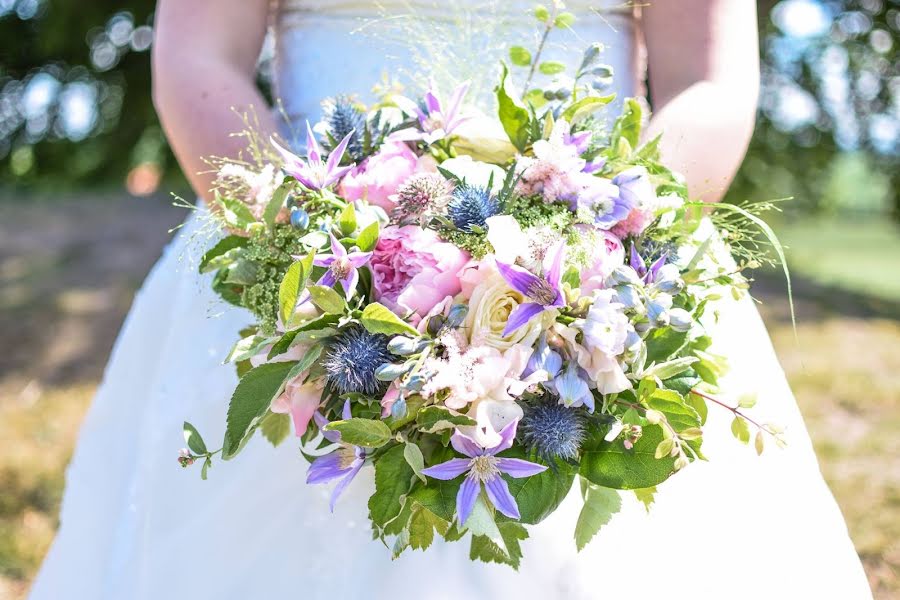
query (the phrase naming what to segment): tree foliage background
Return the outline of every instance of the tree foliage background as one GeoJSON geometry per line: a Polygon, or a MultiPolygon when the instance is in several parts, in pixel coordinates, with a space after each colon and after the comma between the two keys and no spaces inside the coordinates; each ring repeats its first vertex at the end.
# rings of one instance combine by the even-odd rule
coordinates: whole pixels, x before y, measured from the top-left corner
{"type": "MultiPolygon", "coordinates": [[[[757,130],[744,165],[729,195],[733,201],[793,196],[792,210],[888,212],[900,209],[896,194],[900,161],[900,79],[897,56],[900,4],[897,0],[759,0],[763,89],[757,130]]],[[[149,47],[152,41],[153,0],[74,2],[70,0],[0,0],[0,185],[56,191],[89,186],[122,186],[125,182],[132,193],[146,193],[177,180],[179,174],[156,119],[150,95],[149,47]]]]}

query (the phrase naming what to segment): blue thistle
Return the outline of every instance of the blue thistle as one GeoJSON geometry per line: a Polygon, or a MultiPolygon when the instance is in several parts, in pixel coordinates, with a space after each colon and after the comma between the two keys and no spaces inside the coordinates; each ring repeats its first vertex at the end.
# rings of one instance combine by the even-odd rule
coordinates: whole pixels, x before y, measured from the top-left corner
{"type": "Polygon", "coordinates": [[[326,372],[328,383],[340,394],[361,393],[373,396],[385,391],[388,384],[377,379],[375,375],[376,369],[382,365],[391,362],[392,356],[388,349],[389,338],[384,335],[370,333],[361,326],[355,325],[343,330],[331,341],[322,364],[326,372]]]}
{"type": "Polygon", "coordinates": [[[527,408],[519,427],[519,434],[523,443],[528,450],[536,452],[545,461],[552,463],[554,459],[572,460],[577,458],[580,448],[586,437],[586,422],[581,410],[567,407],[556,403],[540,403],[527,408]]]}
{"type": "Polygon", "coordinates": [[[455,188],[448,206],[448,216],[457,228],[463,231],[471,232],[473,226],[485,228],[486,224],[486,219],[499,213],[501,208],[498,198],[493,195],[489,187],[476,186],[461,181],[455,188]]]}
{"type": "Polygon", "coordinates": [[[347,153],[356,161],[361,161],[365,156],[363,145],[363,139],[366,129],[366,116],[347,96],[339,96],[328,101],[323,105],[324,119],[329,135],[334,141],[340,140],[353,132],[347,147],[347,153]]]}

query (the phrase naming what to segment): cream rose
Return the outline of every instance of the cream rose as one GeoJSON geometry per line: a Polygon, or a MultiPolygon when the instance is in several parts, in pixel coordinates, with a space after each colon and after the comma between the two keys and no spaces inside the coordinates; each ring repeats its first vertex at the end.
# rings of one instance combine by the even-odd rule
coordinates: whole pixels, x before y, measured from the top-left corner
{"type": "Polygon", "coordinates": [[[471,290],[468,305],[470,307],[463,325],[472,345],[487,345],[503,352],[517,344],[522,344],[530,348],[534,346],[542,331],[551,325],[556,316],[556,310],[545,310],[526,324],[507,336],[503,335],[509,316],[518,305],[528,301],[524,295],[511,288],[494,266],[482,263],[479,267],[476,276],[481,279],[471,290]]]}

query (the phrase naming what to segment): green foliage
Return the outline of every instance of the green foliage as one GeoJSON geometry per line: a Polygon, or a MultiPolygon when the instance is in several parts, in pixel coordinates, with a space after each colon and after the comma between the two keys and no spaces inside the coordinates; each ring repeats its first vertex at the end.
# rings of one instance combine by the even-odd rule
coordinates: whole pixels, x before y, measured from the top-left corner
{"type": "Polygon", "coordinates": [[[288,414],[276,413],[270,411],[260,420],[260,430],[263,435],[275,448],[286,439],[290,433],[291,421],[288,414]]]}
{"type": "Polygon", "coordinates": [[[519,567],[522,556],[520,542],[528,538],[527,529],[518,523],[511,521],[503,521],[497,524],[505,548],[499,546],[496,542],[485,536],[473,536],[471,543],[470,554],[471,559],[486,562],[493,562],[510,565],[515,569],[519,567]]]}
{"type": "Polygon", "coordinates": [[[297,303],[300,293],[304,288],[309,277],[311,270],[313,255],[312,252],[306,259],[294,262],[288,269],[279,287],[279,306],[280,316],[283,323],[288,323],[297,303]]]}
{"type": "Polygon", "coordinates": [[[223,445],[222,458],[228,460],[238,453],[260,419],[268,409],[272,401],[281,391],[286,377],[295,363],[291,362],[265,363],[246,373],[239,382],[232,395],[227,412],[226,430],[223,445]]]}
{"type": "Polygon", "coordinates": [[[476,424],[474,420],[467,416],[454,414],[448,409],[436,406],[429,406],[419,411],[416,420],[419,429],[426,433],[433,433],[461,426],[472,426],[476,424]]]}
{"type": "Polygon", "coordinates": [[[448,522],[453,522],[456,506],[456,498],[461,482],[459,478],[449,481],[429,480],[427,485],[417,484],[410,494],[410,498],[420,506],[427,509],[440,518],[448,522]]]}
{"type": "Polygon", "coordinates": [[[208,450],[202,437],[195,427],[190,423],[185,421],[183,425],[183,436],[188,447],[191,452],[196,455],[202,455],[207,454],[208,450]]]}
{"type": "Polygon", "coordinates": [[[332,288],[318,285],[308,287],[312,302],[326,313],[335,315],[344,313],[347,308],[347,304],[343,297],[336,291],[332,288]]]}
{"type": "MultiPolygon", "coordinates": [[[[402,499],[409,492],[414,474],[404,455],[404,445],[395,445],[381,455],[375,463],[375,491],[368,501],[369,515],[373,523],[379,527],[383,527],[389,522],[400,514],[403,504],[402,499]]],[[[380,423],[376,421],[367,421],[371,423],[380,423]]]]}
{"type": "Polygon", "coordinates": [[[594,484],[615,489],[632,489],[653,487],[666,480],[674,471],[674,458],[667,456],[659,459],[655,458],[656,448],[663,439],[663,431],[659,425],[649,425],[644,428],[641,436],[630,450],[626,449],[621,441],[606,442],[600,438],[595,438],[585,450],[581,461],[580,474],[594,484]]]}
{"type": "MultiPolygon", "coordinates": [[[[392,437],[389,427],[380,421],[366,418],[352,418],[347,420],[333,421],[324,427],[326,431],[338,431],[341,435],[341,441],[345,443],[364,447],[377,448],[387,443],[392,437]]],[[[402,447],[399,454],[402,460],[402,447]]]]}
{"type": "Polygon", "coordinates": [[[407,335],[418,336],[418,332],[407,323],[398,317],[385,306],[377,302],[373,302],[365,307],[360,320],[362,324],[369,332],[374,334],[397,335],[407,335]]]}
{"type": "Polygon", "coordinates": [[[498,102],[498,117],[507,135],[512,143],[519,151],[523,151],[533,140],[530,113],[519,101],[509,94],[507,87],[508,68],[503,63],[502,70],[502,75],[500,83],[495,89],[498,102]]]}
{"type": "Polygon", "coordinates": [[[601,528],[611,520],[613,515],[621,509],[621,497],[616,490],[594,485],[588,483],[584,492],[584,503],[576,524],[575,533],[576,548],[581,551],[601,528]]]}
{"type": "MultiPolygon", "coordinates": [[[[541,473],[528,477],[517,479],[511,478],[507,480],[511,494],[516,500],[521,516],[520,522],[527,524],[535,524],[540,522],[554,511],[568,495],[578,469],[562,461],[557,461],[555,465],[541,473]]],[[[501,455],[531,460],[519,447],[506,451],[501,455]]]]}
{"type": "Polygon", "coordinates": [[[509,50],[509,55],[511,63],[517,66],[525,67],[530,66],[532,59],[531,53],[528,50],[521,46],[512,46],[509,50]]]}

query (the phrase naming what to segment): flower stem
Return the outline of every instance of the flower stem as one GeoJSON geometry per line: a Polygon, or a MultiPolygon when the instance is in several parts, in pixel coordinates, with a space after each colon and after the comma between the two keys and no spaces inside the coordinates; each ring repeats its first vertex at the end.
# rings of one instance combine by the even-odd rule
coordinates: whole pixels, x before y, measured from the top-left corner
{"type": "Polygon", "coordinates": [[[549,33],[553,29],[558,10],[557,3],[553,1],[552,6],[552,11],[546,22],[546,25],[532,61],[528,76],[523,89],[523,97],[528,91],[541,55],[545,46],[549,33]]]}

